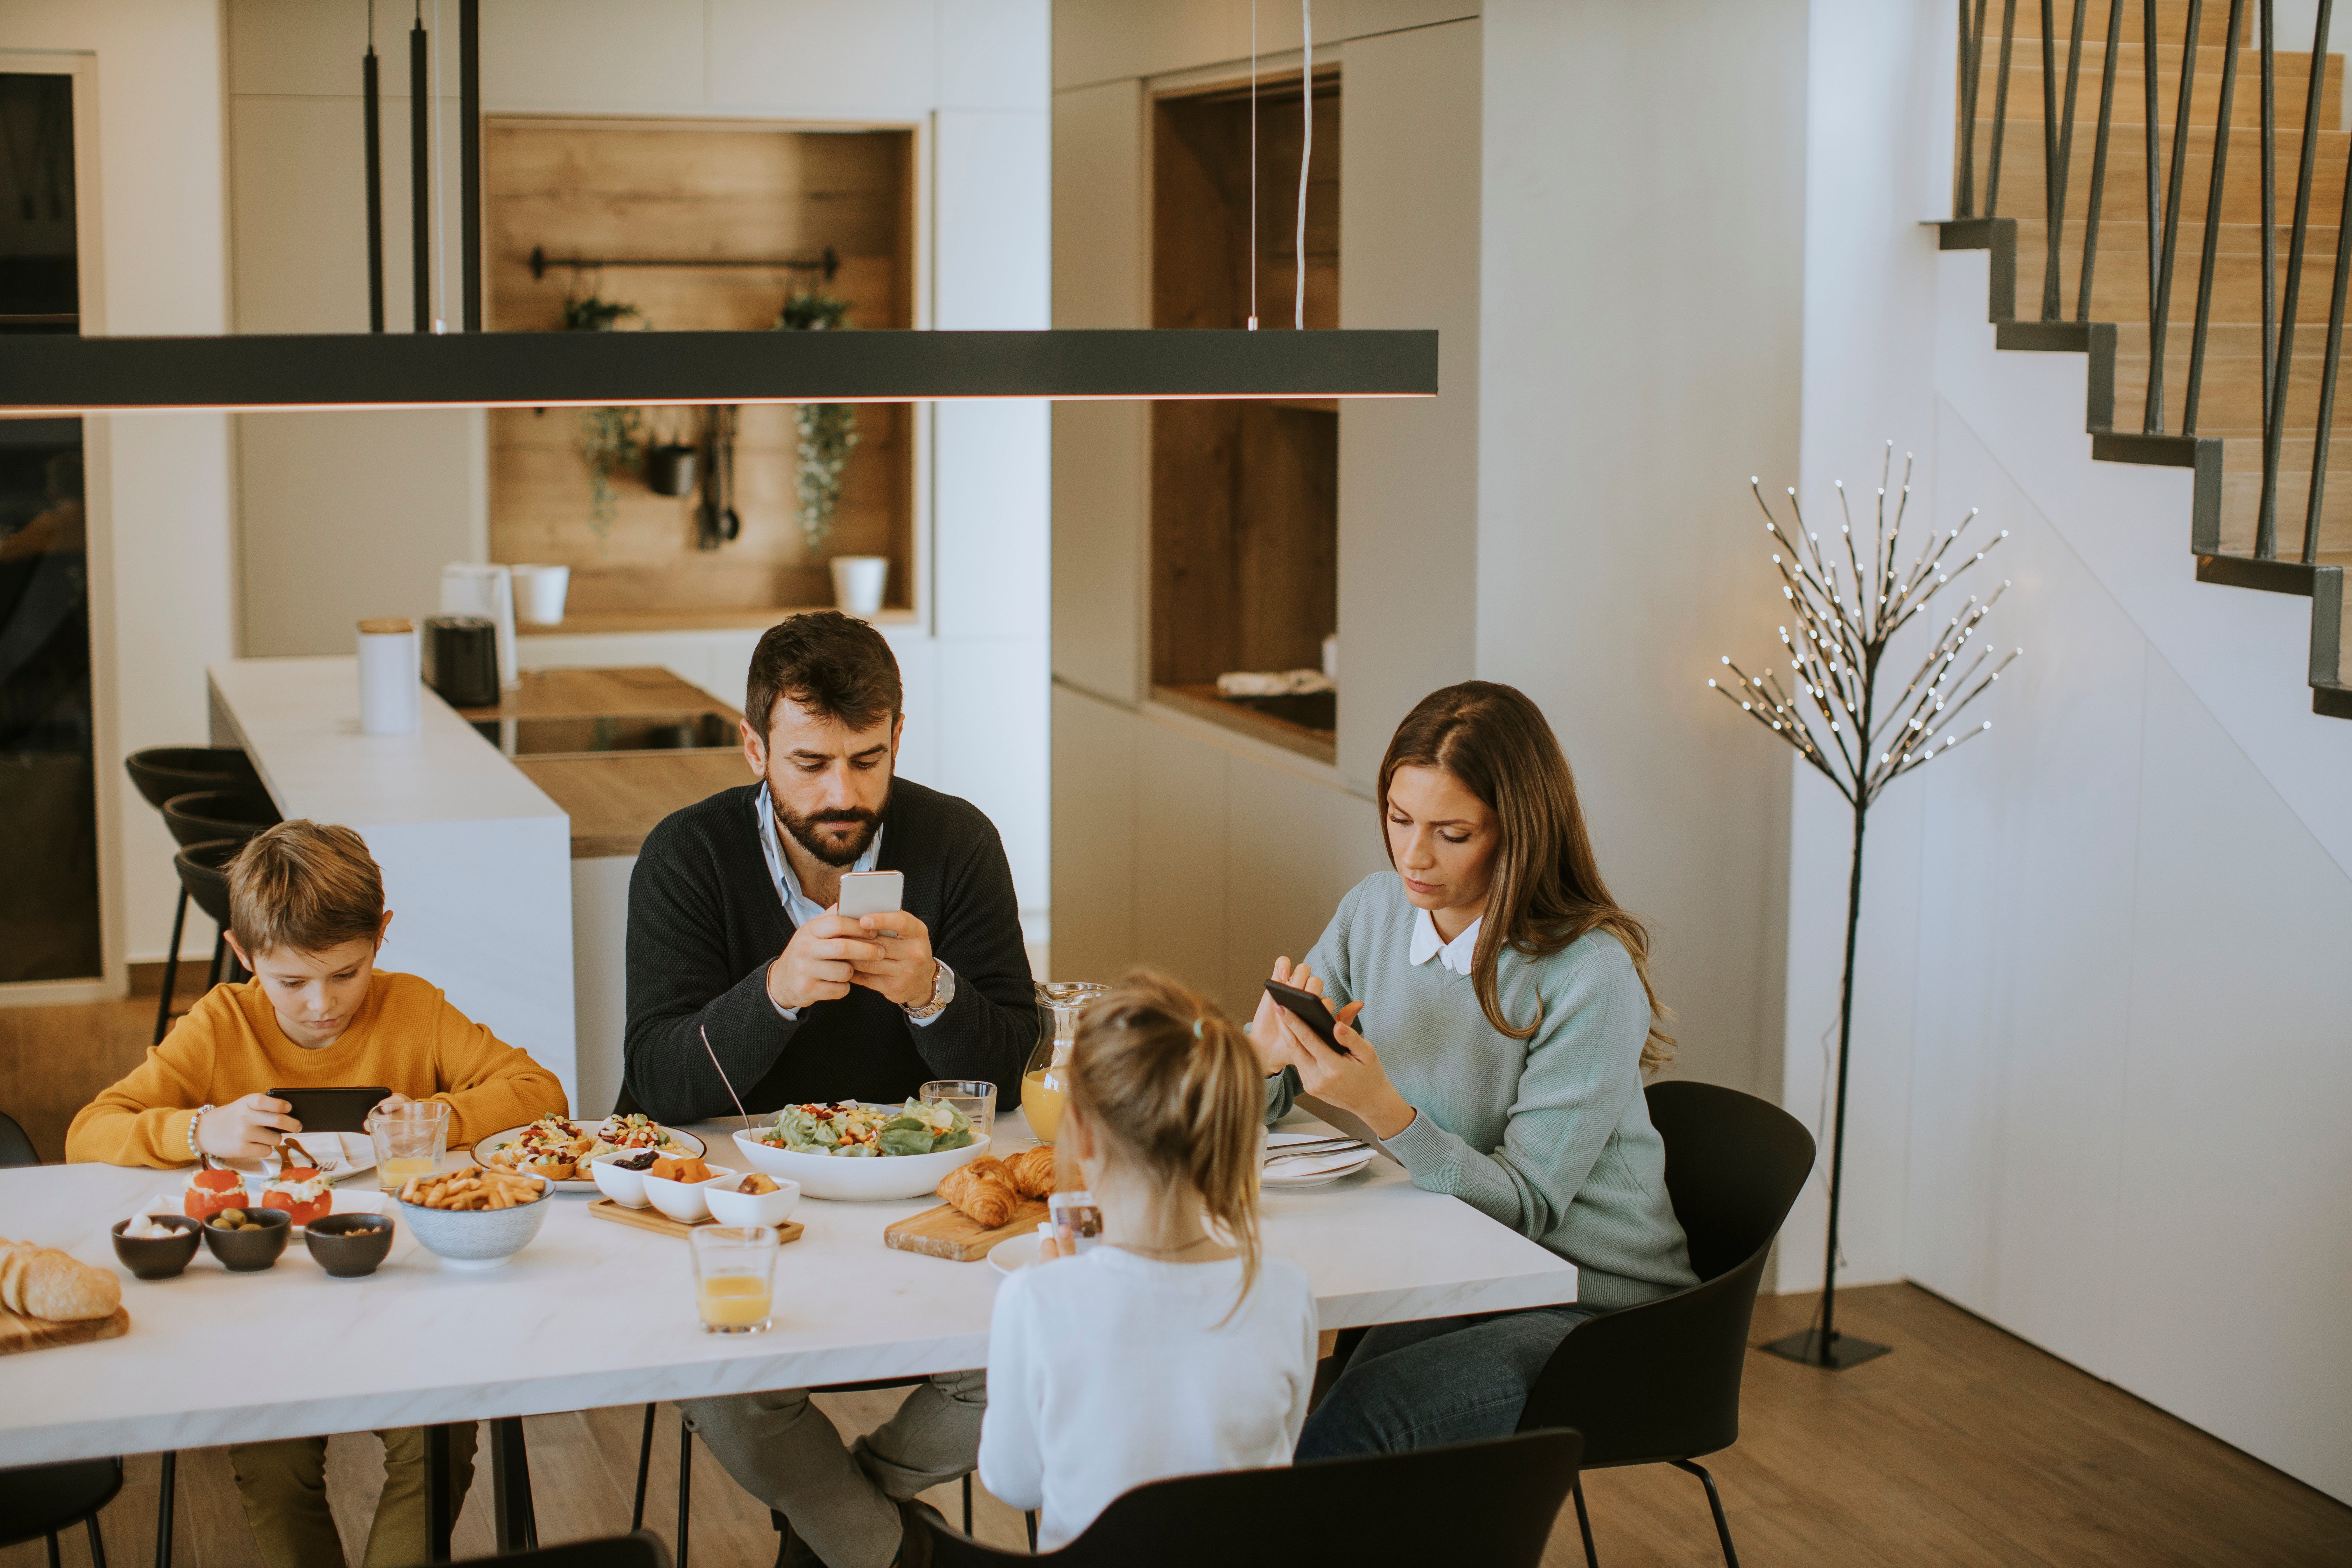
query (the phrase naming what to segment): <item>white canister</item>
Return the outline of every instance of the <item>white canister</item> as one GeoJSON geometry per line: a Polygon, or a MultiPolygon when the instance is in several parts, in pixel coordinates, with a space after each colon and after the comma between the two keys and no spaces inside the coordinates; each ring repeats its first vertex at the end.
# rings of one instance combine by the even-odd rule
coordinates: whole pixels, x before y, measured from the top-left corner
{"type": "Polygon", "coordinates": [[[515,587],[518,617],[524,623],[541,626],[560,625],[563,617],[570,568],[564,564],[518,564],[510,567],[515,587]]]}
{"type": "Polygon", "coordinates": [[[837,608],[852,616],[871,616],[882,608],[889,566],[888,558],[877,556],[844,556],[835,558],[830,563],[837,608]]]}
{"type": "Polygon", "coordinates": [[[362,732],[368,735],[401,735],[417,732],[420,722],[421,684],[420,650],[415,622],[405,617],[382,617],[359,620],[357,639],[362,732]]]}

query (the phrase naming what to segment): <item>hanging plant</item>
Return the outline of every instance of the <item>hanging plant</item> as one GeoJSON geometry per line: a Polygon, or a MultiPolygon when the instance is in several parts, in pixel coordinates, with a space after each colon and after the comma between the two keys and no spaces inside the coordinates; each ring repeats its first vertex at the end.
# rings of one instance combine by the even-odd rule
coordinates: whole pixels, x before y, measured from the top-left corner
{"type": "MultiPolygon", "coordinates": [[[[607,544],[610,530],[618,511],[612,481],[614,474],[635,469],[641,459],[642,409],[635,407],[605,406],[582,410],[583,455],[589,468],[592,497],[589,521],[602,549],[607,544]]],[[[592,297],[566,301],[563,315],[564,331],[584,331],[622,330],[625,322],[635,324],[632,330],[644,330],[649,323],[635,305],[592,297]]]]}
{"type": "MultiPolygon", "coordinates": [[[[804,404],[796,405],[796,520],[812,557],[822,557],[834,527],[845,468],[858,439],[855,406],[839,404],[804,404]]],[[[827,293],[803,293],[790,297],[775,323],[776,331],[847,331],[850,302],[827,293]]]]}

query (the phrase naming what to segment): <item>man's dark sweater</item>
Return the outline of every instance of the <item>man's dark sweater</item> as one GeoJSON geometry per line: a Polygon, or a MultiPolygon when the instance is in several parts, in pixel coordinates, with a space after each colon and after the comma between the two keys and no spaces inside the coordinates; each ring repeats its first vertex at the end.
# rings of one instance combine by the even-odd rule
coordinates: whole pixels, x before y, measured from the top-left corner
{"type": "Polygon", "coordinates": [[[734,1105],[703,1047],[702,1028],[750,1111],[772,1111],[786,1104],[848,1099],[896,1103],[914,1095],[926,1079],[960,1077],[995,1083],[1000,1110],[1017,1105],[1021,1075],[1037,1037],[1037,1014],[1009,867],[994,826],[972,805],[899,778],[885,808],[879,868],[904,872],[903,907],[927,925],[935,956],[954,972],[954,998],[942,1014],[921,1026],[874,989],[854,984],[846,996],[801,1008],[796,1020],[781,1017],[766,992],[766,971],[793,934],[761,847],[753,805],[760,784],[725,791],[669,816],[647,837],[632,876],[626,942],[626,1016],[623,1105],[672,1123],[734,1114],[734,1105]]]}

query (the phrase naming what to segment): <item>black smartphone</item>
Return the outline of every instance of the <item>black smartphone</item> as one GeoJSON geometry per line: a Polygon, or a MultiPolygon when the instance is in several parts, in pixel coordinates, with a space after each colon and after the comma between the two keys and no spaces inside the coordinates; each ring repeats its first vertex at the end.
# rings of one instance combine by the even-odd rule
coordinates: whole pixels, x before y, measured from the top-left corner
{"type": "Polygon", "coordinates": [[[268,1095],[289,1103],[289,1114],[300,1123],[302,1133],[323,1132],[361,1132],[366,1131],[366,1121],[376,1106],[392,1094],[391,1089],[382,1086],[271,1089],[268,1095]]]}
{"type": "Polygon", "coordinates": [[[1266,993],[1282,1007],[1300,1018],[1327,1047],[1344,1057],[1351,1057],[1351,1053],[1336,1038],[1336,1019],[1322,998],[1311,992],[1282,983],[1269,980],[1265,986],[1266,993]]]}

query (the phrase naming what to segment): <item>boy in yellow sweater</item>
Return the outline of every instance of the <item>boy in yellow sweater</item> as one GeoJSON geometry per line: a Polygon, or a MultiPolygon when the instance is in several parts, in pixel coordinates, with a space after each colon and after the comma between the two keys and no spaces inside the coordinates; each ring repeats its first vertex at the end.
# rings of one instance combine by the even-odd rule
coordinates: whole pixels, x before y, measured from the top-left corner
{"type": "MultiPolygon", "coordinates": [[[[394,1090],[385,1106],[432,1097],[449,1102],[452,1147],[568,1108],[556,1077],[452,1007],[439,990],[419,977],[373,968],[388,923],[379,867],[352,829],[298,820],[280,823],[256,837],[227,868],[233,917],[228,940],[253,979],[212,989],[134,1071],[79,1112],[67,1135],[67,1160],[151,1166],[186,1165],[203,1152],[221,1159],[263,1155],[300,1127],[269,1089],[381,1084],[394,1090]]],[[[231,1449],[237,1485],[263,1560],[273,1568],[311,1568],[345,1560],[324,1493],[325,1436],[237,1445],[231,1449]]],[[[384,1431],[386,1476],[365,1554],[366,1568],[398,1568],[427,1561],[425,1428],[384,1431]]],[[[476,1428],[467,1423],[449,1427],[454,1508],[470,1485],[476,1428]]]]}

